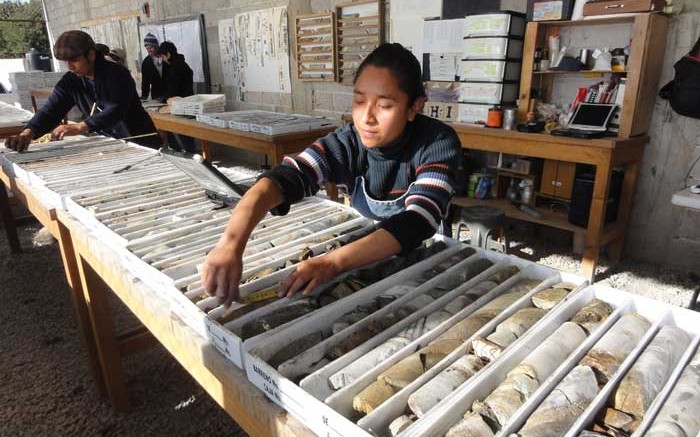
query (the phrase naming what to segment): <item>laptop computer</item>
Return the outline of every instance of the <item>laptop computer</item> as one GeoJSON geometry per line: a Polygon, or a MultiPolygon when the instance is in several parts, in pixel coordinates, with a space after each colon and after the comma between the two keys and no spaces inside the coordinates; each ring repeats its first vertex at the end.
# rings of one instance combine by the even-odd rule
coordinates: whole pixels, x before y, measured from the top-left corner
{"type": "Polygon", "coordinates": [[[577,107],[572,118],[567,128],[557,129],[551,132],[553,135],[568,136],[579,138],[592,138],[604,136],[607,130],[607,126],[614,113],[616,106],[615,104],[606,104],[580,103],[577,107]]]}

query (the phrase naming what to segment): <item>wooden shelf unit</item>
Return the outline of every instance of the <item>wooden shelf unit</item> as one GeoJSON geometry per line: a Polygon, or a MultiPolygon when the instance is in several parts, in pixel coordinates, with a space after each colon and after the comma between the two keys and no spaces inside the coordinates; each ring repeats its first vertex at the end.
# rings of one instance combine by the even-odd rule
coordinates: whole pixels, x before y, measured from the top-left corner
{"type": "MultiPolygon", "coordinates": [[[[669,18],[659,13],[642,13],[629,16],[575,21],[545,22],[528,22],[526,30],[523,52],[518,112],[519,120],[524,121],[529,108],[532,88],[541,88],[544,93],[544,101],[550,101],[554,81],[562,74],[586,74],[594,72],[565,72],[533,71],[535,48],[545,47],[548,37],[559,35],[561,28],[572,26],[595,26],[617,24],[632,24],[630,54],[626,66],[626,85],[621,112],[619,136],[625,138],[642,135],[647,132],[656,96],[656,86],[660,77],[663,57],[658,54],[664,52],[669,18]],[[542,84],[536,86],[535,82],[542,84]]],[[[625,74],[611,71],[610,74],[625,74]]]]}
{"type": "Polygon", "coordinates": [[[296,17],[295,24],[297,60],[297,78],[302,81],[321,81],[332,82],[336,80],[336,24],[334,12],[325,12],[316,14],[300,15],[296,17]],[[312,47],[304,52],[303,47],[312,47]]]}
{"type": "Polygon", "coordinates": [[[519,210],[506,199],[480,201],[468,198],[454,198],[453,203],[458,206],[468,206],[485,202],[503,209],[509,217],[545,225],[573,232],[574,236],[574,247],[583,251],[582,268],[581,274],[589,280],[595,280],[595,271],[602,246],[609,245],[610,260],[617,261],[621,258],[626,228],[628,223],[642,156],[648,137],[622,138],[582,139],[554,136],[542,133],[528,133],[498,129],[485,129],[466,124],[450,123],[457,133],[463,148],[498,153],[592,165],[596,166],[593,195],[587,228],[583,228],[569,223],[567,214],[538,207],[544,217],[538,219],[519,210]],[[604,220],[612,170],[616,166],[626,166],[620,198],[617,220],[606,224],[604,220]]]}
{"type": "Polygon", "coordinates": [[[534,75],[571,75],[594,76],[601,76],[605,74],[615,74],[626,75],[628,71],[621,71],[603,70],[599,71],[591,70],[569,71],[562,71],[552,70],[538,71],[540,70],[531,72],[534,75]]]}
{"type": "Polygon", "coordinates": [[[583,235],[585,235],[586,229],[569,223],[567,212],[552,210],[545,208],[533,208],[543,215],[541,218],[534,217],[518,209],[517,206],[505,199],[499,199],[495,198],[482,200],[468,197],[454,197],[452,203],[459,207],[465,207],[479,205],[485,205],[497,207],[505,212],[508,217],[548,226],[583,235]]]}
{"type": "Polygon", "coordinates": [[[384,41],[385,22],[385,15],[384,0],[360,0],[336,5],[336,50],[337,54],[336,75],[338,82],[348,84],[353,82],[356,70],[360,63],[367,55],[384,41]]]}

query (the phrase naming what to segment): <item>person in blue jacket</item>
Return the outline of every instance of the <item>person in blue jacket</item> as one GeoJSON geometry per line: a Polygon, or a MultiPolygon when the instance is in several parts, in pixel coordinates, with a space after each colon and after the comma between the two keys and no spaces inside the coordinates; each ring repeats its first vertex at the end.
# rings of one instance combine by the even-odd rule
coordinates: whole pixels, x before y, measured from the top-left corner
{"type": "Polygon", "coordinates": [[[27,124],[27,128],[17,135],[6,139],[5,145],[11,149],[21,151],[25,149],[33,139],[50,132],[54,138],[61,139],[65,136],[84,134],[94,132],[117,138],[125,138],[148,134],[152,135],[131,140],[154,149],[160,147],[160,140],[152,120],[143,107],[136,91],[135,83],[128,70],[119,65],[107,61],[97,51],[92,37],[83,31],[71,30],[61,34],[54,45],[54,54],[57,59],[67,62],[68,71],[56,85],[48,100],[27,124]],[[80,123],[60,124],[74,105],[82,112],[83,119],[80,123]]]}

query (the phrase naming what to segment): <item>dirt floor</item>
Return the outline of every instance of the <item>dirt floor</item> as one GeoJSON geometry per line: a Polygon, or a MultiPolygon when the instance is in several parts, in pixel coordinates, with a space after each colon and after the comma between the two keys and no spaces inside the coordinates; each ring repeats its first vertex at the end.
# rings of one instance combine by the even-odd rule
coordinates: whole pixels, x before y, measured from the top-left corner
{"type": "MultiPolygon", "coordinates": [[[[114,436],[125,437],[134,436],[167,437],[180,436],[235,437],[247,435],[203,390],[165,349],[159,345],[146,352],[127,358],[124,365],[132,410],[125,414],[116,414],[97,393],[87,367],[87,358],[80,340],[73,314],[57,243],[34,248],[31,237],[41,228],[36,224],[21,227],[20,232],[24,253],[15,256],[10,253],[4,229],[0,223],[0,360],[0,436],[114,436]]],[[[115,298],[116,326],[134,326],[136,320],[115,298]]]]}
{"type": "MultiPolygon", "coordinates": [[[[19,229],[25,253],[17,256],[11,255],[5,239],[4,229],[0,228],[0,346],[2,353],[0,360],[0,436],[35,436],[40,435],[63,436],[242,436],[246,435],[198,385],[164,348],[160,346],[126,360],[124,364],[132,410],[125,414],[116,414],[97,394],[87,368],[86,357],[76,328],[57,244],[34,247],[31,239],[40,226],[31,223],[19,229]]],[[[694,289],[700,286],[688,274],[659,266],[627,262],[611,265],[604,263],[599,269],[599,279],[616,287],[678,305],[686,306],[694,289]]],[[[508,230],[511,241],[511,253],[563,270],[576,272],[581,262],[571,254],[570,236],[547,229],[520,224],[508,230]]],[[[125,308],[117,309],[119,326],[136,323],[125,308]]]]}
{"type": "MultiPolygon", "coordinates": [[[[627,259],[617,263],[611,263],[606,259],[604,251],[596,273],[596,282],[682,307],[688,307],[694,291],[700,288],[700,278],[688,272],[666,267],[662,265],[637,262],[627,259]]],[[[580,257],[573,254],[570,233],[547,227],[521,222],[511,222],[508,231],[510,242],[510,254],[564,271],[578,273],[581,264],[580,257]]]]}

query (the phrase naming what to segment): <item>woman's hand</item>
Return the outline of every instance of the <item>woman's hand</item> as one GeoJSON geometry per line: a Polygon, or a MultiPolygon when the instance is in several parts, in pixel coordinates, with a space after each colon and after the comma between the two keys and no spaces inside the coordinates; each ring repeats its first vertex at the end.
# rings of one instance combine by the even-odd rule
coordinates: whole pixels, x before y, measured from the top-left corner
{"type": "Polygon", "coordinates": [[[300,262],[290,276],[283,280],[280,285],[279,297],[284,296],[290,297],[303,288],[305,296],[311,293],[316,287],[333,279],[343,272],[370,264],[401,252],[401,245],[389,232],[383,229],[379,229],[360,239],[324,255],[300,262]]]}
{"type": "Polygon", "coordinates": [[[30,128],[25,128],[20,134],[6,138],[5,143],[4,142],[5,147],[15,151],[22,152],[28,147],[32,140],[33,136],[33,132],[30,128]]]}
{"type": "Polygon", "coordinates": [[[237,246],[234,242],[229,240],[224,236],[217,244],[213,250],[209,253],[202,267],[202,281],[206,293],[211,296],[216,296],[219,304],[230,305],[232,301],[238,298],[238,290],[242,272],[242,257],[237,246]]]}
{"type": "Polygon", "coordinates": [[[280,283],[279,297],[291,297],[300,290],[304,289],[304,295],[308,295],[318,286],[335,278],[342,270],[338,263],[334,258],[331,254],[321,256],[300,262],[292,273],[280,283]]]}
{"type": "Polygon", "coordinates": [[[66,136],[70,136],[79,135],[88,132],[89,128],[87,124],[84,121],[79,123],[63,124],[55,128],[52,132],[52,136],[57,139],[61,140],[66,136]]]}
{"type": "Polygon", "coordinates": [[[276,184],[268,178],[263,178],[247,191],[235,208],[230,218],[226,229],[215,247],[208,255],[203,265],[202,272],[202,280],[206,293],[212,296],[217,296],[219,304],[230,305],[233,300],[238,298],[239,284],[243,270],[242,263],[243,254],[247,242],[253,230],[271,208],[281,203],[283,199],[282,195],[276,184]]]}

